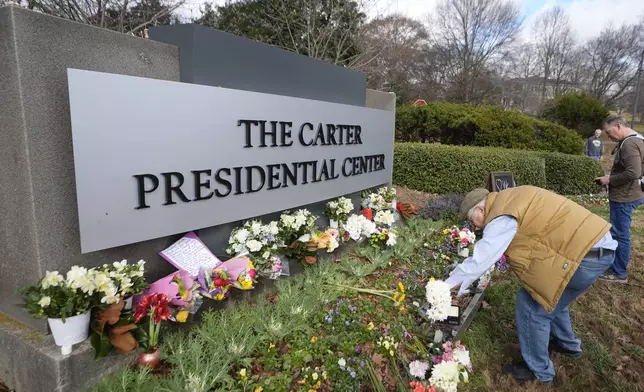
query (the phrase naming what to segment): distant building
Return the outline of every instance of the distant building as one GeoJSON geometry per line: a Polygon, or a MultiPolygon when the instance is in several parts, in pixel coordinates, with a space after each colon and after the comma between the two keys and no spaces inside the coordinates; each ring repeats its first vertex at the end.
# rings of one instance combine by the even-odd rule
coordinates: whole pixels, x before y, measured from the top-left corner
{"type": "MultiPolygon", "coordinates": [[[[542,92],[544,81],[543,77],[535,76],[525,78],[516,78],[508,80],[503,83],[502,104],[507,109],[517,109],[529,114],[537,114],[542,105],[542,92]]],[[[544,98],[545,101],[552,99],[557,95],[572,91],[580,91],[583,89],[580,84],[563,80],[550,79],[546,82],[544,98]]]]}

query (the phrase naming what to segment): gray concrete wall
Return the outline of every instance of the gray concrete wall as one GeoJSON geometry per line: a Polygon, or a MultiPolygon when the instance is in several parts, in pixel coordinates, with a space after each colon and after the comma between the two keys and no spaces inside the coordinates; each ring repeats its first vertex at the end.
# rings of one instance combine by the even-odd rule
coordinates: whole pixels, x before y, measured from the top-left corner
{"type": "Polygon", "coordinates": [[[366,75],[357,71],[334,65],[289,51],[195,24],[152,27],[149,36],[155,40],[178,46],[180,50],[181,64],[181,81],[184,82],[311,99],[360,106],[365,106],[366,84],[366,75]]]}
{"type": "MultiPolygon", "coordinates": [[[[66,271],[72,265],[94,266],[123,259],[148,259],[151,279],[171,271],[171,267],[156,254],[179,237],[165,238],[83,255],[80,251],[73,157],[66,70],[72,68],[179,81],[179,53],[176,47],[109,31],[32,12],[16,7],[5,7],[0,10],[0,138],[0,208],[3,214],[0,223],[0,249],[2,253],[0,264],[0,311],[44,332],[44,322],[33,319],[15,305],[19,298],[14,292],[21,286],[34,283],[48,270],[66,271]]],[[[141,92],[141,99],[147,99],[145,92],[141,92]]],[[[105,113],[116,117],[119,113],[105,113]]]]}

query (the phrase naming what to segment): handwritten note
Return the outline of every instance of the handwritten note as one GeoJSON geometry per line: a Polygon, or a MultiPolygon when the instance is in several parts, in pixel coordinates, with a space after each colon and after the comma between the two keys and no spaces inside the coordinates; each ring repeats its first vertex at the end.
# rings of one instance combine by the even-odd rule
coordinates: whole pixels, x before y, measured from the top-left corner
{"type": "Polygon", "coordinates": [[[213,268],[222,263],[193,232],[187,234],[168,248],[158,253],[167,261],[179,269],[187,271],[193,277],[197,275],[201,267],[206,268],[213,268]]]}

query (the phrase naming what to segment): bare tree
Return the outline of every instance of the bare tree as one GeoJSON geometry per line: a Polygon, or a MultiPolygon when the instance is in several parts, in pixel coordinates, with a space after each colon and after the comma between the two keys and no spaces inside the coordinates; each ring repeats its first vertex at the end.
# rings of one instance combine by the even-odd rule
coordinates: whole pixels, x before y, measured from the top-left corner
{"type": "Polygon", "coordinates": [[[562,76],[567,65],[575,45],[575,41],[570,24],[569,18],[565,11],[560,7],[554,7],[545,11],[537,17],[534,28],[536,50],[539,57],[539,61],[542,68],[542,74],[543,78],[541,96],[542,101],[547,98],[547,88],[551,86],[553,95],[559,94],[561,88],[562,76]]]}
{"type": "Polygon", "coordinates": [[[608,104],[612,104],[626,92],[634,80],[638,64],[642,56],[643,46],[641,40],[642,29],[644,28],[640,23],[616,28],[610,26],[604,29],[598,37],[588,42],[584,47],[584,54],[590,71],[589,91],[595,98],[604,100],[608,104]]]}
{"type": "Polygon", "coordinates": [[[172,13],[184,4],[186,0],[27,0],[27,8],[48,14],[79,22],[113,30],[125,33],[143,35],[143,31],[150,25],[169,24],[172,20],[172,13]]]}
{"type": "Polygon", "coordinates": [[[430,21],[433,45],[437,51],[439,56],[445,63],[446,78],[453,98],[458,101],[469,102],[481,98],[486,92],[476,90],[482,86],[489,86],[488,79],[494,62],[499,60],[499,55],[505,47],[514,41],[522,23],[519,11],[515,3],[507,0],[442,0],[437,7],[435,15],[430,21]]]}
{"type": "Polygon", "coordinates": [[[428,34],[422,23],[418,21],[399,14],[395,14],[375,19],[365,25],[359,43],[360,51],[368,54],[371,48],[380,48],[378,55],[361,70],[368,75],[368,87],[378,89],[388,89],[395,92],[400,101],[406,101],[417,97],[420,93],[418,86],[425,75],[427,63],[428,34]]]}

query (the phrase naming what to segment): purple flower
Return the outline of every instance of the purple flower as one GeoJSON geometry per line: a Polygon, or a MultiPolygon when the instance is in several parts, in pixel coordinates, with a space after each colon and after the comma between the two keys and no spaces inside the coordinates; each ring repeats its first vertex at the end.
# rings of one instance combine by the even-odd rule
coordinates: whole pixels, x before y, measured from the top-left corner
{"type": "Polygon", "coordinates": [[[365,362],[366,361],[361,361],[360,364],[361,367],[364,367],[366,365],[365,362]]]}
{"type": "Polygon", "coordinates": [[[326,318],[326,319],[328,323],[332,323],[333,322],[333,318],[329,316],[329,317],[326,318]]]}
{"type": "Polygon", "coordinates": [[[345,321],[345,325],[348,326],[352,323],[349,321],[345,321]]]}
{"type": "Polygon", "coordinates": [[[362,351],[362,349],[360,345],[358,345],[355,350],[357,354],[360,354],[362,351]]]}
{"type": "Polygon", "coordinates": [[[356,374],[353,370],[350,374],[352,378],[355,378],[356,376],[356,374]]]}

